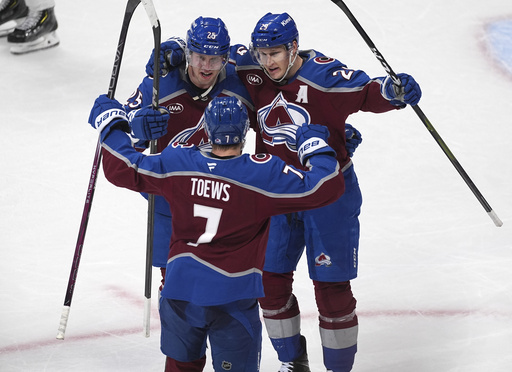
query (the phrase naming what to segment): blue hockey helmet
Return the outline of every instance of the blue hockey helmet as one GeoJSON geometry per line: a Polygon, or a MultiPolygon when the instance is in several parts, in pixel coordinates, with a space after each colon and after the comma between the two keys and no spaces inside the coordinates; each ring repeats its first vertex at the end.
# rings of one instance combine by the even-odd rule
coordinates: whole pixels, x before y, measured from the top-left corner
{"type": "Polygon", "coordinates": [[[230,145],[242,143],[245,139],[245,136],[249,127],[249,120],[246,108],[238,98],[234,97],[215,97],[209,104],[205,111],[205,125],[208,136],[211,143],[217,145],[230,145]]]}
{"type": "Polygon", "coordinates": [[[294,21],[288,13],[277,14],[267,13],[257,23],[251,36],[251,46],[254,48],[267,48],[281,45],[285,45],[287,49],[290,49],[294,40],[298,43],[299,41],[299,37],[298,30],[294,21]]]}
{"type": "Polygon", "coordinates": [[[211,55],[223,55],[229,53],[230,45],[230,39],[227,28],[223,21],[219,18],[200,17],[193,21],[190,28],[187,33],[186,44],[189,50],[200,54],[211,55]]]}

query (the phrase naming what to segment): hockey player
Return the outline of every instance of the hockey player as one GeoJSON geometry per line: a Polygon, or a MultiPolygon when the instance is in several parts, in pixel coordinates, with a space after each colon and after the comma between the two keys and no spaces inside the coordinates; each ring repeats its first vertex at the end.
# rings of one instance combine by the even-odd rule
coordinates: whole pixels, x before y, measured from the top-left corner
{"type": "Polygon", "coordinates": [[[346,150],[344,124],[349,115],[361,111],[380,113],[417,104],[421,96],[421,89],[412,76],[398,73],[402,83],[401,87],[395,86],[390,78],[371,78],[363,71],[350,69],[339,61],[314,50],[299,51],[299,35],[295,22],[287,13],[277,14],[268,13],[258,21],[251,36],[250,55],[240,48],[237,61],[237,69],[251,96],[257,112],[258,122],[264,145],[264,149],[256,149],[275,155],[299,168],[301,164],[296,160],[297,145],[293,132],[304,123],[322,123],[330,130],[329,145],[335,149],[345,178],[346,192],[335,203],[315,210],[277,216],[272,218],[263,277],[265,296],[260,301],[267,332],[282,364],[281,371],[309,371],[304,339],[300,332],[300,314],[298,302],[292,292],[293,274],[305,245],[310,278],[313,280],[318,311],[324,363],[328,371],[345,372],[351,371],[357,347],[358,321],[356,313],[356,302],[349,282],[357,276],[359,237],[359,217],[362,198],[353,164],[346,150]]]}
{"type": "MultiPolygon", "coordinates": [[[[288,346],[280,349],[284,351],[279,353],[279,357],[283,362],[283,371],[293,367],[297,370],[309,370],[308,366],[307,356],[305,352],[305,340],[300,337],[300,325],[295,321],[300,320],[298,310],[298,304],[290,310],[298,312],[293,317],[295,328],[291,328],[293,332],[297,332],[297,336],[291,337],[292,346],[288,346]],[[299,366],[299,359],[301,364],[299,366]]],[[[291,236],[289,243],[285,238],[280,244],[287,245],[291,251],[296,250],[293,254],[294,259],[292,261],[298,260],[303,249],[304,243],[304,228],[300,226],[304,223],[301,215],[295,215],[293,216],[282,216],[278,217],[278,222],[281,218],[283,223],[286,218],[286,223],[281,226],[277,223],[275,229],[282,229],[283,236],[291,236]],[[293,217],[293,224],[288,225],[288,217],[293,217]]],[[[171,39],[162,44],[160,60],[164,70],[170,70],[169,74],[176,73],[177,70],[173,70],[172,67],[180,63],[182,59],[183,48],[177,39],[171,39]]],[[[344,161],[350,169],[351,164],[346,157],[347,155],[351,156],[356,147],[361,141],[361,135],[357,130],[348,124],[344,125],[347,135],[343,139],[343,135],[339,132],[339,128],[343,121],[335,121],[338,126],[336,129],[337,136],[341,136],[336,144],[337,147],[344,146],[346,149],[341,152],[344,154],[344,161]]],[[[356,179],[352,171],[348,168],[347,177],[354,183],[353,190],[355,197],[355,206],[345,212],[350,217],[354,210],[358,210],[360,202],[360,197],[356,179]]],[[[237,56],[248,54],[247,50],[244,46],[231,46],[231,54],[233,63],[237,56]]],[[[286,281],[286,291],[287,295],[286,299],[291,298],[291,272],[283,276],[286,281]]],[[[159,246],[169,238],[162,234],[158,240],[155,234],[155,243],[159,246]]],[[[292,125],[286,125],[292,132],[288,131],[288,136],[294,136],[294,132],[296,127],[296,123],[291,122],[292,125]]],[[[153,74],[152,58],[149,60],[147,68],[148,74],[153,74]]],[[[357,244],[358,234],[358,230],[351,230],[353,239],[357,244]]],[[[151,97],[151,85],[146,86],[146,96],[151,97]]],[[[168,131],[168,135],[174,131],[173,127],[169,121],[168,131]]],[[[272,236],[280,237],[279,230],[273,230],[272,236]]],[[[386,110],[394,108],[384,101],[383,103],[386,110]]],[[[352,216],[352,224],[357,223],[357,215],[352,216]]],[[[286,267],[294,268],[296,263],[288,263],[286,267]]],[[[165,80],[172,80],[167,74],[162,77],[165,80]]],[[[292,149],[289,156],[295,156],[295,150],[292,149]]],[[[347,208],[343,202],[338,208],[347,208]]],[[[259,71],[259,66],[250,66],[250,68],[255,68],[259,71]]],[[[184,69],[186,65],[182,63],[180,70],[184,69]]],[[[332,228],[337,229],[339,225],[335,224],[332,228]]],[[[252,84],[260,80],[256,79],[249,84],[252,84]]],[[[231,64],[227,64],[229,69],[233,68],[231,64]]],[[[158,141],[165,144],[170,141],[158,141]]],[[[266,320],[266,324],[270,324],[270,319],[266,320]]],[[[278,338],[274,338],[276,343],[280,341],[278,338]]],[[[146,129],[141,132],[148,132],[150,129],[146,129]]],[[[353,357],[352,348],[349,352],[353,357]]],[[[262,146],[258,146],[259,149],[265,149],[262,146]]],[[[149,123],[145,125],[149,128],[149,123]]],[[[344,216],[339,218],[343,220],[344,216]]],[[[189,56],[189,51],[186,56],[189,56]]],[[[171,114],[171,119],[174,117],[171,114]]],[[[170,234],[170,231],[165,231],[170,234]]],[[[273,246],[278,244],[273,243],[273,246]]],[[[182,71],[181,76],[184,75],[182,71]]],[[[173,79],[177,78],[175,75],[173,79]]],[[[275,119],[279,120],[280,118],[275,119]]]]}
{"type": "MultiPolygon", "coordinates": [[[[210,146],[204,124],[204,110],[209,102],[216,96],[236,96],[247,106],[249,115],[253,122],[252,126],[256,127],[253,111],[254,107],[244,84],[239,80],[233,64],[228,63],[230,47],[230,37],[226,26],[220,18],[199,17],[193,21],[184,41],[175,36],[162,44],[160,60],[161,73],[164,72],[160,79],[159,105],[167,109],[171,115],[161,114],[150,109],[153,86],[153,53],[146,67],[147,76],[129,99],[125,109],[129,113],[130,123],[134,136],[144,142],[158,137],[157,152],[163,151],[168,145],[179,144],[195,145],[208,150],[210,146]],[[163,120],[167,120],[166,134],[162,136],[154,123],[163,120]],[[181,63],[184,58],[187,63],[181,63]]],[[[171,227],[172,217],[167,203],[162,196],[155,196],[154,232],[153,247],[153,265],[161,269],[164,278],[170,238],[172,231],[171,227]]],[[[351,134],[350,148],[352,153],[361,141],[361,134],[347,123],[347,129],[351,134]]]]}
{"type": "MultiPolygon", "coordinates": [[[[151,109],[153,86],[153,55],[146,69],[148,74],[128,101],[125,107],[129,117],[134,136],[139,140],[146,141],[157,138],[157,153],[162,152],[168,145],[196,145],[209,151],[210,146],[204,124],[204,111],[210,101],[216,96],[235,96],[247,106],[250,117],[254,117],[253,106],[247,91],[237,76],[234,66],[227,63],[230,46],[230,40],[227,28],[221,18],[199,17],[192,22],[186,36],[186,42],[179,38],[173,38],[163,45],[172,44],[176,46],[180,63],[185,52],[187,63],[169,71],[160,77],[159,105],[165,108],[170,114],[161,113],[151,109]],[[159,125],[162,121],[167,122],[166,134],[162,136],[159,125]]],[[[155,196],[154,232],[153,247],[153,265],[160,268],[164,279],[172,228],[172,218],[168,204],[162,196],[155,196]]],[[[173,59],[172,50],[165,50],[167,59],[173,59]]],[[[164,71],[167,64],[163,59],[161,66],[164,71]]]]}
{"type": "Polygon", "coordinates": [[[19,20],[21,16],[26,16],[22,23],[17,25],[7,36],[8,42],[12,45],[10,49],[11,53],[16,54],[23,54],[39,50],[50,48],[58,45],[60,41],[56,33],[58,25],[54,11],[55,4],[55,0],[1,0],[0,10],[5,3],[5,10],[11,9],[10,13],[12,20],[19,20]]]}
{"type": "Polygon", "coordinates": [[[160,155],[147,156],[133,149],[131,139],[122,129],[127,130],[126,115],[122,105],[102,94],[95,102],[89,120],[90,124],[98,129],[103,146],[103,168],[107,179],[115,185],[136,191],[163,195],[170,205],[173,216],[173,231],[164,287],[160,304],[162,334],[161,348],[166,357],[165,372],[200,371],[204,368],[207,337],[209,339],[215,371],[259,371],[261,344],[261,326],[257,298],[263,296],[262,273],[270,216],[323,206],[338,199],[343,192],[344,182],[334,151],[327,145],[328,129],[319,125],[305,125],[297,128],[297,152],[301,165],[311,170],[307,172],[289,166],[280,159],[267,154],[257,155],[241,154],[249,124],[246,108],[236,97],[217,97],[206,107],[205,124],[212,150],[204,151],[197,147],[166,147],[160,155]]]}

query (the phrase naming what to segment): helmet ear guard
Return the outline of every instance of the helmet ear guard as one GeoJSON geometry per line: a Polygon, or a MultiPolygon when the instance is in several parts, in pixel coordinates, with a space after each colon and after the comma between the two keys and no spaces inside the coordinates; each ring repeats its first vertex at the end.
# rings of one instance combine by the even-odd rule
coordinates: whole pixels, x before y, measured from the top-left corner
{"type": "Polygon", "coordinates": [[[216,97],[210,102],[205,111],[204,117],[205,121],[205,126],[210,142],[215,145],[233,145],[243,143],[249,127],[249,119],[246,107],[242,103],[237,97],[216,97]]]}

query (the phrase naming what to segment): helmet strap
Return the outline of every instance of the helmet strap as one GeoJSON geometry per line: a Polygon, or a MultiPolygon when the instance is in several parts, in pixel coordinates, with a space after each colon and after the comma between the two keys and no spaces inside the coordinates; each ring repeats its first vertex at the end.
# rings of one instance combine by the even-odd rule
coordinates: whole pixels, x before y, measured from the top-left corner
{"type": "MultiPolygon", "coordinates": [[[[210,87],[200,94],[193,97],[192,97],[194,101],[201,100],[201,101],[205,100],[207,96],[211,91],[213,88],[217,83],[219,77],[222,71],[225,67],[227,63],[219,70],[219,71],[214,82],[210,85],[210,87]]],[[[189,65],[188,60],[186,60],[185,72],[188,76],[188,69],[189,65]]],[[[188,77],[189,82],[193,85],[190,79],[190,77],[188,77]]]]}
{"type": "Polygon", "coordinates": [[[196,96],[192,97],[194,101],[201,100],[205,100],[206,97],[210,92],[213,88],[217,81],[217,79],[212,83],[209,88],[200,94],[196,96]]]}

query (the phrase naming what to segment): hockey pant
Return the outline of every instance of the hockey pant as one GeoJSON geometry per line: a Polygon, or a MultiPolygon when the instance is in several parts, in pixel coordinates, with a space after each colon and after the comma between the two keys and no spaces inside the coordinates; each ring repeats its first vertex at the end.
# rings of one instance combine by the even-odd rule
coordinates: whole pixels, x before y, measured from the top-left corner
{"type": "Polygon", "coordinates": [[[160,303],[161,335],[161,351],[167,356],[165,372],[197,372],[202,371],[205,361],[207,338],[209,339],[214,370],[219,371],[228,370],[242,372],[255,372],[259,371],[261,348],[261,335],[262,329],[257,301],[252,299],[242,300],[218,306],[200,306],[184,301],[161,298],[160,303]]]}

